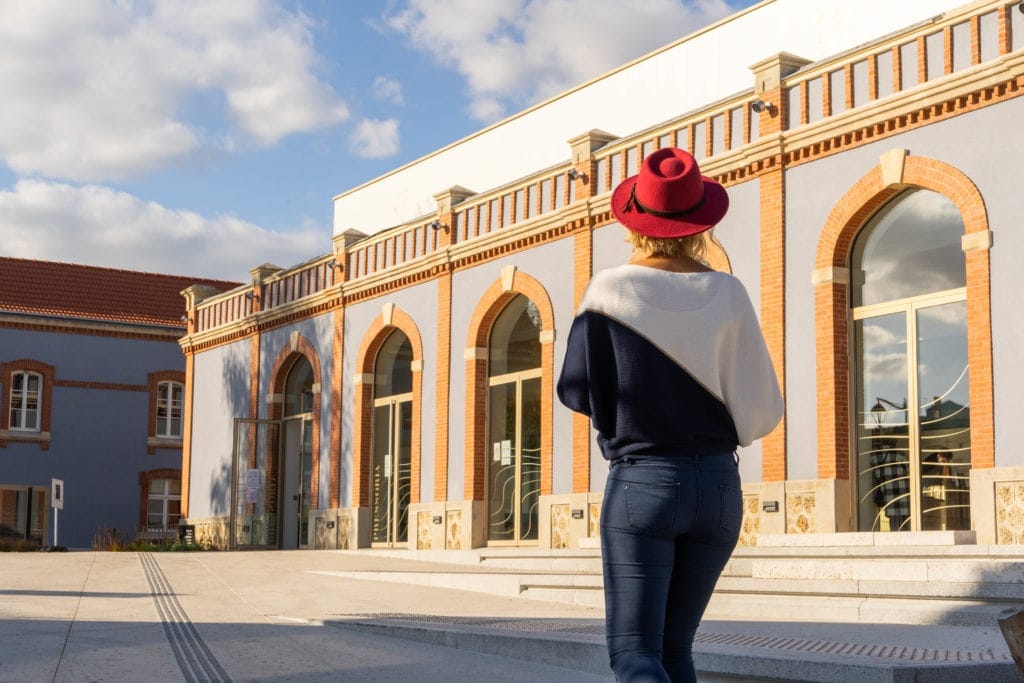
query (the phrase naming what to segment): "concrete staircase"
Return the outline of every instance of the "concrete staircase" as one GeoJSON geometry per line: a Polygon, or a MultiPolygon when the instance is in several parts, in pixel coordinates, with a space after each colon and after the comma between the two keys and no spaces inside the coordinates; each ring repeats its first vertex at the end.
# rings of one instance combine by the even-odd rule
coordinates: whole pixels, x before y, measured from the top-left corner
{"type": "MultiPolygon", "coordinates": [[[[737,549],[719,582],[694,644],[694,658],[701,683],[738,683],[742,681],[800,681],[949,683],[953,681],[1013,682],[1021,680],[995,620],[1024,609],[1024,546],[977,546],[970,532],[930,532],[909,534],[851,534],[759,537],[760,546],[737,549]]],[[[445,587],[561,604],[603,607],[600,548],[569,550],[490,548],[462,551],[358,550],[376,559],[364,561],[375,570],[324,572],[360,579],[445,587]]],[[[436,615],[395,614],[345,623],[346,628],[560,666],[604,676],[608,671],[600,608],[589,618],[573,615],[544,619],[447,617],[436,615]]]]}
{"type": "MultiPolygon", "coordinates": [[[[975,546],[972,531],[910,533],[868,533],[762,536],[757,547],[738,548],[723,574],[705,617],[709,620],[748,620],[978,626],[994,625],[996,619],[1024,609],[1024,546],[975,546]]],[[[444,587],[592,607],[603,607],[600,549],[552,550],[521,548],[484,548],[466,551],[364,550],[356,552],[420,561],[418,570],[377,571],[358,577],[444,587]]]]}

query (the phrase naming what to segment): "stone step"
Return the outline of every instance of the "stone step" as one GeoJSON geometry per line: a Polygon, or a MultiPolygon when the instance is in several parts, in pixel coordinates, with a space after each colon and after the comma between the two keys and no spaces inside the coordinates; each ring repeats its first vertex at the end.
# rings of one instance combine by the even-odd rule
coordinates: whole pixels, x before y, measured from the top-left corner
{"type": "MultiPolygon", "coordinates": [[[[891,683],[895,681],[981,681],[993,683],[1020,681],[1019,674],[1009,654],[1000,646],[993,647],[986,630],[949,626],[922,632],[910,627],[894,627],[876,624],[852,627],[842,624],[803,625],[780,623],[774,619],[764,622],[703,622],[696,636],[693,654],[699,680],[708,683],[735,683],[741,681],[855,681],[859,683],[891,683]]],[[[607,654],[601,622],[576,619],[486,619],[402,616],[384,619],[366,619],[331,622],[332,626],[558,666],[570,663],[573,670],[608,676],[607,654]]]]}
{"type": "Polygon", "coordinates": [[[1008,616],[1022,609],[1019,601],[1009,602],[960,599],[933,599],[878,597],[850,597],[820,594],[806,595],[716,591],[704,615],[705,620],[759,621],[769,619],[781,622],[883,624],[972,626],[992,627],[998,633],[997,620],[1008,616]]]}
{"type": "Polygon", "coordinates": [[[717,583],[716,591],[724,593],[766,594],[866,597],[890,597],[927,600],[932,599],[967,599],[1016,603],[1020,603],[1020,609],[1024,609],[1024,589],[1020,584],[1008,583],[929,581],[876,581],[845,579],[768,579],[723,575],[717,583]]]}

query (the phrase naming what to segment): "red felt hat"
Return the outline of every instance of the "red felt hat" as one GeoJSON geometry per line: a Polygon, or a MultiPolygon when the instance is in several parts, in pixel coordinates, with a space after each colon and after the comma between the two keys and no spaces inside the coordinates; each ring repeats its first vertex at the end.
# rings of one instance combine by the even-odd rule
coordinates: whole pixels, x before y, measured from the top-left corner
{"type": "Polygon", "coordinates": [[[644,159],[639,174],[626,179],[612,192],[611,209],[616,219],[631,231],[653,238],[676,238],[695,234],[708,230],[720,221],[728,211],[729,199],[724,188],[717,181],[701,175],[699,167],[692,155],[681,149],[669,147],[657,150],[644,159]]]}

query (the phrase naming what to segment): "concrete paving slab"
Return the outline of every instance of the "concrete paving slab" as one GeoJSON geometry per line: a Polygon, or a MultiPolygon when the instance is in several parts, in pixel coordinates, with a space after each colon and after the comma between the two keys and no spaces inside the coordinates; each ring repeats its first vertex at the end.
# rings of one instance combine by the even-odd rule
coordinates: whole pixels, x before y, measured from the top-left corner
{"type": "MultiPolygon", "coordinates": [[[[337,681],[610,681],[603,641],[602,609],[430,586],[369,580],[375,572],[453,572],[452,565],[345,551],[0,554],[0,681],[337,681]]],[[[1019,680],[998,627],[886,626],[868,624],[780,622],[748,619],[706,622],[699,631],[696,648],[702,681],[774,680],[887,681],[1019,680]]]]}

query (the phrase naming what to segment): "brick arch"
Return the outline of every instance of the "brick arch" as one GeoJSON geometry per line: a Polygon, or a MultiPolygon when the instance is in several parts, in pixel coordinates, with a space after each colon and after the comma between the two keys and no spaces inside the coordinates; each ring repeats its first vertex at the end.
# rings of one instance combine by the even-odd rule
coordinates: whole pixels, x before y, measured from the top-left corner
{"type": "Polygon", "coordinates": [[[906,189],[921,188],[937,192],[951,199],[963,218],[965,236],[978,235],[974,240],[964,239],[967,282],[966,299],[972,442],[972,467],[994,467],[994,412],[991,331],[990,268],[987,234],[989,226],[984,200],[971,179],[955,167],[934,159],[905,155],[904,150],[895,150],[882,158],[882,163],[859,179],[835,205],[827,219],[819,239],[814,272],[818,393],[818,477],[848,479],[851,474],[850,427],[852,423],[849,310],[850,300],[848,265],[854,238],[867,221],[884,205],[906,189]]]}
{"type": "MultiPolygon", "coordinates": [[[[302,356],[309,362],[312,370],[314,388],[312,400],[312,421],[311,502],[319,509],[320,464],[320,431],[321,391],[322,372],[318,352],[310,341],[297,332],[293,332],[287,344],[279,350],[272,366],[270,377],[270,393],[268,407],[268,419],[283,419],[285,387],[288,375],[297,360],[302,356]]],[[[266,500],[276,502],[272,510],[268,502],[268,512],[279,512],[276,497],[279,473],[278,468],[279,464],[276,459],[271,459],[267,466],[266,487],[266,500]]],[[[333,478],[338,475],[332,469],[328,476],[333,478]]]]}
{"type": "Polygon", "coordinates": [[[410,473],[410,503],[419,503],[421,495],[422,437],[422,387],[423,349],[422,338],[417,325],[410,315],[401,309],[388,304],[383,313],[375,318],[364,335],[356,359],[356,375],[354,379],[354,394],[352,500],[355,507],[370,507],[370,463],[372,447],[372,416],[375,366],[378,352],[393,331],[399,330],[408,338],[412,349],[412,366],[413,392],[410,473]]]}
{"type": "Polygon", "coordinates": [[[538,280],[522,272],[505,270],[501,278],[492,283],[480,298],[471,318],[466,349],[466,450],[465,497],[469,500],[484,501],[486,486],[486,455],[488,367],[487,352],[491,330],[495,321],[504,308],[518,295],[525,296],[535,304],[541,317],[541,472],[540,495],[552,494],[552,478],[554,359],[554,311],[547,291],[538,280]]]}

